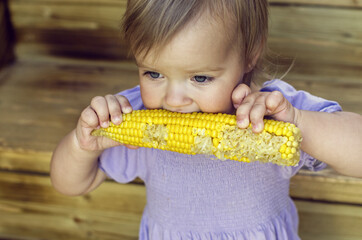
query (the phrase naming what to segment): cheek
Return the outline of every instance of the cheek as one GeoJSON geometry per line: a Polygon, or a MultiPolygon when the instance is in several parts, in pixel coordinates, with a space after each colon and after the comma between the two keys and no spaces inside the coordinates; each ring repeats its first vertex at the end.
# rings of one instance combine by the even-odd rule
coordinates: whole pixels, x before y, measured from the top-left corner
{"type": "Polygon", "coordinates": [[[203,102],[199,104],[202,104],[201,109],[205,111],[212,112],[234,113],[235,110],[233,105],[232,98],[232,94],[237,85],[241,83],[243,75],[239,70],[225,76],[224,79],[228,79],[223,81],[218,84],[208,93],[208,97],[204,99],[199,99],[203,102]]]}
{"type": "Polygon", "coordinates": [[[231,99],[232,89],[229,89],[221,88],[214,91],[209,92],[206,98],[205,94],[203,98],[199,98],[198,104],[202,112],[214,112],[231,113],[233,110],[233,105],[231,99]]]}
{"type": "Polygon", "coordinates": [[[160,108],[160,94],[158,90],[157,92],[157,89],[146,86],[142,84],[140,84],[140,88],[141,96],[143,102],[146,108],[152,109],[156,108],[160,108]]]}

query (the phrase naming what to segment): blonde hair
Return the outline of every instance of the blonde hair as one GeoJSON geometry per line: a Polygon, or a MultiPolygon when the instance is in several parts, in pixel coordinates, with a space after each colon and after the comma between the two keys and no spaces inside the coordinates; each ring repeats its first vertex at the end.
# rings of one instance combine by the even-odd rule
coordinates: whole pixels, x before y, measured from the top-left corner
{"type": "Polygon", "coordinates": [[[262,69],[260,65],[262,61],[262,57],[266,48],[268,29],[268,0],[128,0],[127,9],[123,17],[122,28],[125,40],[129,44],[131,52],[135,55],[142,54],[147,55],[150,49],[161,48],[171,40],[173,36],[180,31],[189,23],[204,14],[208,14],[213,19],[222,20],[227,29],[229,35],[233,35],[234,43],[238,50],[240,50],[241,58],[246,63],[253,64],[253,70],[248,73],[244,76],[243,82],[249,85],[255,73],[255,70],[262,69]],[[259,60],[255,63],[250,63],[257,54],[261,54],[259,60]]]}

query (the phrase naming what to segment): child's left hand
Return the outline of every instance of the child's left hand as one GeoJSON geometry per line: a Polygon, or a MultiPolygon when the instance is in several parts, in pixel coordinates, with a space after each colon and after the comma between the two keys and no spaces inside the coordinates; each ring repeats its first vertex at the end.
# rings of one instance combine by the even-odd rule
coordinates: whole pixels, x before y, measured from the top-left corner
{"type": "Polygon", "coordinates": [[[261,91],[253,92],[251,91],[250,87],[244,84],[239,84],[234,90],[232,94],[232,101],[236,111],[237,123],[240,128],[244,128],[248,127],[250,122],[251,122],[254,132],[260,132],[264,129],[264,124],[263,120],[264,116],[271,116],[273,119],[292,123],[296,124],[297,113],[297,109],[294,108],[288,100],[284,97],[282,93],[278,91],[268,92],[259,92],[261,91]]]}

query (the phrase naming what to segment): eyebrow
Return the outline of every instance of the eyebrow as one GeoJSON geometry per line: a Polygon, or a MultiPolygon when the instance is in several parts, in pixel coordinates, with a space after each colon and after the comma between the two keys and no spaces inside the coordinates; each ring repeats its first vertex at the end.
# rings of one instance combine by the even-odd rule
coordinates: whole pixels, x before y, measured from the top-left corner
{"type": "MultiPolygon", "coordinates": [[[[196,69],[198,68],[192,69],[187,69],[186,71],[190,73],[203,72],[217,72],[225,70],[225,68],[223,67],[208,67],[207,65],[207,67],[196,69]]],[[[138,63],[136,60],[136,64],[138,67],[151,69],[155,69],[156,68],[152,67],[142,64],[144,63],[138,63]]]]}

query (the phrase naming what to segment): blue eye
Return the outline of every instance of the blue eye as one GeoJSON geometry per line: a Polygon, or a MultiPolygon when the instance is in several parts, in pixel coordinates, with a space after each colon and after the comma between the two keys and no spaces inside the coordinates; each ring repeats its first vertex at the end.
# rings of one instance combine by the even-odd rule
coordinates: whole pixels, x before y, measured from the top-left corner
{"type": "Polygon", "coordinates": [[[207,77],[203,76],[194,76],[195,81],[200,82],[205,82],[207,79],[207,77]]]}
{"type": "Polygon", "coordinates": [[[154,79],[157,79],[163,77],[160,73],[149,71],[148,71],[143,74],[146,75],[147,75],[154,79]]]}
{"type": "Polygon", "coordinates": [[[196,76],[195,77],[194,75],[193,80],[199,83],[204,83],[212,80],[212,78],[210,77],[198,75],[196,76]]]}

